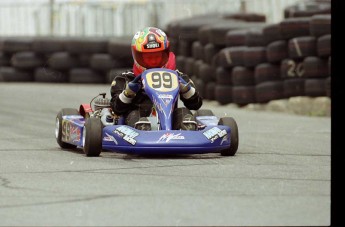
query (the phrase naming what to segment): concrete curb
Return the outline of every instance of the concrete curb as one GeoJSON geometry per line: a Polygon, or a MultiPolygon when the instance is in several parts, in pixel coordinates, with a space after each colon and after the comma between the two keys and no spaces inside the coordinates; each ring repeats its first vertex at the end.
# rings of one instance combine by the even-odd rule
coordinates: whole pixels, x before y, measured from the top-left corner
{"type": "Polygon", "coordinates": [[[297,97],[292,97],[288,99],[273,100],[265,104],[249,104],[241,108],[243,108],[248,110],[261,111],[284,112],[298,115],[302,115],[320,117],[331,117],[331,99],[328,97],[314,97],[316,98],[309,97],[299,96],[297,97]]]}

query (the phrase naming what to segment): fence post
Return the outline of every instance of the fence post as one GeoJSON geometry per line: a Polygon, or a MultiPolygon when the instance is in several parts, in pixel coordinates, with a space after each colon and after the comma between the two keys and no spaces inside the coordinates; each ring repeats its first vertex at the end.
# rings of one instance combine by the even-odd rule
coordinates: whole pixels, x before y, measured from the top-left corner
{"type": "Polygon", "coordinates": [[[49,32],[50,36],[53,36],[54,34],[54,7],[55,3],[54,1],[56,0],[50,0],[49,2],[50,18],[50,26],[49,30],[50,28],[49,32]]]}

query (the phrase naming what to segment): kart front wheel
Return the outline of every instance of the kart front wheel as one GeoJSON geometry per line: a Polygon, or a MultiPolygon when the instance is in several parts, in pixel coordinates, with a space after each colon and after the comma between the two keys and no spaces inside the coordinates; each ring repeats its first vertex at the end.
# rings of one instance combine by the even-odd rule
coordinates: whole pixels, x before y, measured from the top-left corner
{"type": "Polygon", "coordinates": [[[100,155],[102,148],[102,124],[99,118],[87,118],[83,129],[83,150],[87,157],[97,157],[100,155]]]}
{"type": "Polygon", "coordinates": [[[237,151],[238,147],[239,140],[237,123],[236,122],[233,118],[229,117],[223,117],[221,118],[220,119],[218,125],[222,125],[229,126],[231,130],[230,137],[230,147],[221,151],[221,155],[224,156],[234,156],[237,151]]]}
{"type": "MultiPolygon", "coordinates": [[[[68,115],[80,115],[79,113],[76,109],[70,108],[65,108],[61,110],[60,110],[56,117],[56,121],[55,134],[57,142],[61,148],[66,149],[73,149],[77,147],[76,145],[70,144],[62,141],[62,137],[64,133],[64,136],[69,136],[65,133],[69,134],[69,132],[65,131],[63,133],[63,129],[62,122],[63,121],[62,117],[68,115]]],[[[69,130],[69,128],[65,129],[68,130],[69,130]]]]}

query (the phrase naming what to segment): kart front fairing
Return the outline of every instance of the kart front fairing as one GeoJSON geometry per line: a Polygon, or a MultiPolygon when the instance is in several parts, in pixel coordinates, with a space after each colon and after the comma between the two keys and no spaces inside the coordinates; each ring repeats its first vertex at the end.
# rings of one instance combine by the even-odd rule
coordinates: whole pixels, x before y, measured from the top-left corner
{"type": "Polygon", "coordinates": [[[143,131],[124,125],[115,125],[113,126],[108,126],[103,129],[103,149],[110,150],[115,150],[118,152],[138,154],[150,153],[151,154],[167,154],[171,153],[178,154],[185,154],[217,152],[230,146],[230,127],[220,125],[218,126],[207,126],[202,130],[196,131],[174,130],[143,131]]]}

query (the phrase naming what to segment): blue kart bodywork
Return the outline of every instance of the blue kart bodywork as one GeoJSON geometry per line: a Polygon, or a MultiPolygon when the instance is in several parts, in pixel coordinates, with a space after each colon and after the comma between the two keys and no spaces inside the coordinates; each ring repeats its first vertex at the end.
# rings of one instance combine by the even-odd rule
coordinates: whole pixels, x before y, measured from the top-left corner
{"type": "MultiPolygon", "coordinates": [[[[218,152],[227,149],[231,146],[231,137],[232,129],[226,125],[218,125],[219,118],[215,116],[196,116],[197,130],[193,131],[185,130],[173,130],[173,120],[172,114],[177,105],[179,90],[179,77],[176,71],[158,68],[146,70],[141,76],[142,84],[143,88],[154,104],[157,116],[149,118],[152,123],[157,125],[157,130],[144,131],[125,125],[123,117],[120,117],[116,124],[102,127],[101,148],[105,150],[123,153],[136,154],[197,154],[218,152]]],[[[84,148],[85,144],[85,139],[88,135],[85,128],[85,123],[87,119],[80,115],[64,115],[61,124],[63,133],[61,139],[65,143],[84,148]]]]}

